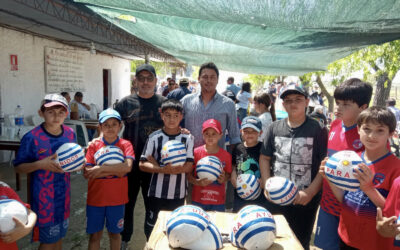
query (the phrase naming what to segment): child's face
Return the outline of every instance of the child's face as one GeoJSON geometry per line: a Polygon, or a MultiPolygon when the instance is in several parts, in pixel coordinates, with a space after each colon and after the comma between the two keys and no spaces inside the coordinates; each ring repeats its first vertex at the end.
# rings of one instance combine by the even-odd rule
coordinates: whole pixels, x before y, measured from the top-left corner
{"type": "Polygon", "coordinates": [[[122,126],[121,122],[114,118],[109,118],[111,119],[108,119],[100,125],[101,132],[102,132],[104,137],[107,139],[107,138],[114,139],[114,138],[116,139],[120,130],[122,126]]]}
{"type": "Polygon", "coordinates": [[[253,145],[257,143],[260,132],[257,132],[255,129],[251,128],[245,128],[241,130],[241,134],[243,139],[246,143],[247,144],[253,145]]]}
{"type": "Polygon", "coordinates": [[[349,121],[353,121],[355,122],[357,118],[361,111],[363,111],[366,107],[366,105],[361,105],[363,106],[359,107],[358,104],[350,100],[335,100],[336,104],[335,109],[335,114],[336,118],[341,120],[345,122],[349,121]]]}
{"type": "Polygon", "coordinates": [[[47,108],[46,107],[44,111],[39,111],[39,115],[44,119],[46,125],[53,127],[57,126],[61,126],[64,122],[67,116],[67,111],[64,107],[60,106],[52,106],[54,107],[47,108]]]}
{"type": "Polygon", "coordinates": [[[182,121],[183,117],[183,113],[173,109],[167,109],[162,112],[161,113],[161,118],[163,121],[165,127],[169,129],[174,129],[179,128],[180,122],[182,121]]]}
{"type": "Polygon", "coordinates": [[[305,115],[305,110],[308,105],[309,101],[304,95],[298,94],[290,94],[285,97],[283,101],[283,105],[289,116],[296,116],[305,115]]]}
{"type": "Polygon", "coordinates": [[[362,142],[366,149],[371,151],[374,150],[382,150],[382,148],[387,148],[387,145],[388,139],[394,134],[389,132],[389,127],[383,124],[370,122],[368,122],[363,124],[362,123],[361,127],[358,127],[358,134],[359,132],[361,142],[362,142]]]}
{"type": "Polygon", "coordinates": [[[216,145],[221,138],[222,136],[222,134],[219,134],[216,130],[212,128],[207,128],[203,133],[203,138],[205,142],[206,145],[212,146],[216,145]]]}
{"type": "Polygon", "coordinates": [[[264,103],[261,103],[254,101],[254,107],[256,112],[260,114],[263,113],[266,109],[266,107],[264,103]]]}

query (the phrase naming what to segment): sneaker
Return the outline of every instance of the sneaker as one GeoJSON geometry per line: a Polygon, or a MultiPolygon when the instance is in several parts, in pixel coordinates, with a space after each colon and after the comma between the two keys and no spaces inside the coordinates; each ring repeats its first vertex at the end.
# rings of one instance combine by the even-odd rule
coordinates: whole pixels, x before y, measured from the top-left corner
{"type": "Polygon", "coordinates": [[[128,250],[129,248],[129,242],[123,241],[121,241],[121,246],[120,250],[128,250]]]}

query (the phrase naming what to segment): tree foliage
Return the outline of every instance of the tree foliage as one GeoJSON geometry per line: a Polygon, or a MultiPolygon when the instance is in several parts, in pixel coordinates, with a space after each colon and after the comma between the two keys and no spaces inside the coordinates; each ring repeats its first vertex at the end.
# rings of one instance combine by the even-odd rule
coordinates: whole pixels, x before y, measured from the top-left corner
{"type": "Polygon", "coordinates": [[[266,81],[273,82],[276,78],[277,80],[278,76],[268,75],[249,74],[249,75],[244,78],[243,80],[246,82],[250,82],[252,87],[252,92],[253,90],[256,91],[262,89],[264,86],[264,84],[266,81]]]}
{"type": "MultiPolygon", "coordinates": [[[[170,72],[174,70],[174,68],[177,68],[182,67],[166,62],[157,62],[151,61],[150,64],[155,68],[156,72],[158,78],[161,79],[165,78],[170,72]]],[[[145,60],[132,60],[131,63],[131,72],[135,72],[137,67],[145,63],[145,60]]]]}

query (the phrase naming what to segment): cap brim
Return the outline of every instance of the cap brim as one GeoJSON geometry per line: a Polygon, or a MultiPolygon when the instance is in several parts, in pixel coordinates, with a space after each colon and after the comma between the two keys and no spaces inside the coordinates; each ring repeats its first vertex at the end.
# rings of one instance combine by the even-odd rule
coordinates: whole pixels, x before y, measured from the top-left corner
{"type": "Polygon", "coordinates": [[[203,134],[205,130],[211,128],[215,130],[220,134],[223,132],[221,131],[216,127],[212,126],[206,126],[208,127],[204,127],[202,130],[202,132],[203,134]]]}
{"type": "Polygon", "coordinates": [[[107,120],[111,118],[114,118],[120,121],[121,121],[121,118],[117,116],[113,115],[107,115],[99,119],[99,123],[103,123],[107,120]]]}
{"type": "Polygon", "coordinates": [[[242,126],[241,129],[250,128],[251,128],[257,131],[258,132],[259,132],[262,130],[258,128],[254,125],[252,124],[246,124],[242,126]]]}
{"type": "Polygon", "coordinates": [[[147,69],[143,69],[141,70],[136,72],[135,76],[138,76],[141,72],[146,71],[150,73],[155,77],[157,76],[152,72],[147,69]]]}
{"type": "Polygon", "coordinates": [[[299,94],[305,96],[307,99],[307,95],[304,93],[298,90],[296,90],[290,89],[292,90],[287,90],[283,92],[280,96],[281,99],[284,99],[287,95],[294,94],[299,94]]]}
{"type": "Polygon", "coordinates": [[[63,106],[68,112],[68,110],[67,106],[63,103],[55,101],[51,101],[53,102],[46,103],[42,105],[47,108],[55,106],[63,106]]]}

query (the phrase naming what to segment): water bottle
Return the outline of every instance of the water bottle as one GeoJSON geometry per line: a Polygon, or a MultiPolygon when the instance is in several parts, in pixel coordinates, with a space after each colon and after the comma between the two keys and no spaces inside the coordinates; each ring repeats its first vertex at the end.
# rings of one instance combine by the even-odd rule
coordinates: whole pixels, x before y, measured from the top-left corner
{"type": "Polygon", "coordinates": [[[23,108],[19,105],[17,105],[17,108],[15,110],[15,125],[17,129],[17,135],[20,136],[21,128],[24,124],[24,113],[23,108]]]}
{"type": "Polygon", "coordinates": [[[2,112],[0,112],[0,136],[5,136],[5,122],[4,113],[2,112]]]}

